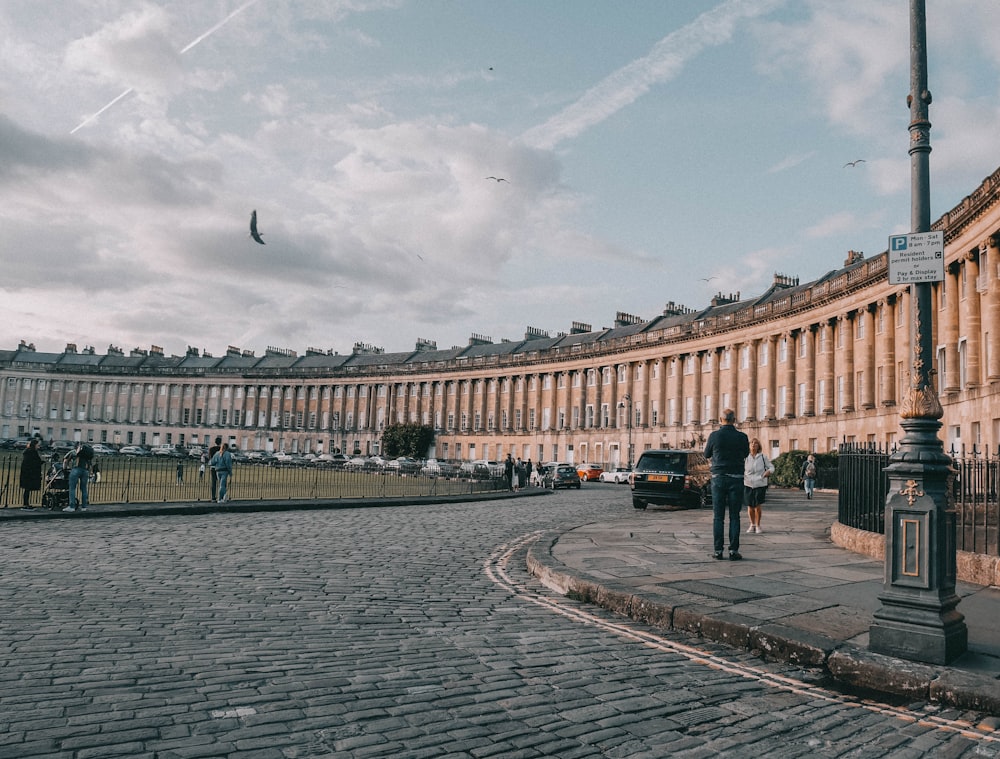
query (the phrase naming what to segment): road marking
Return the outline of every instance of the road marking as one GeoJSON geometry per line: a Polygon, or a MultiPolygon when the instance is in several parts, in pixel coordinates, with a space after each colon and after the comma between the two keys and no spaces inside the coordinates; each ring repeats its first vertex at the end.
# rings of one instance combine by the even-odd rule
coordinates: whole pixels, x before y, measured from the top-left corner
{"type": "Polygon", "coordinates": [[[918,715],[906,709],[840,693],[750,665],[732,662],[695,647],[667,639],[656,634],[634,629],[628,625],[601,618],[573,605],[561,596],[542,595],[513,580],[507,572],[508,563],[513,555],[539,539],[543,533],[539,531],[524,535],[509,543],[498,546],[483,563],[484,572],[492,582],[521,599],[547,609],[568,619],[607,631],[627,640],[640,643],[655,650],[678,654],[697,664],[759,682],[770,687],[813,699],[849,706],[892,717],[902,721],[957,734],[972,740],[1000,744],[1000,734],[984,726],[973,726],[966,720],[954,720],[932,715],[918,715]]]}

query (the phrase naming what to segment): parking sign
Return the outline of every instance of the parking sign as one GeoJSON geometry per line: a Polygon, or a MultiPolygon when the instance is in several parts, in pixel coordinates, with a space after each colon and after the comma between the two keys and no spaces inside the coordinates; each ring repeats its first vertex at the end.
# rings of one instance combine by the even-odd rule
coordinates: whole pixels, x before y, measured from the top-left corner
{"type": "Polygon", "coordinates": [[[944,281],[944,235],[942,231],[889,236],[888,250],[889,264],[889,284],[894,285],[902,285],[916,283],[944,281]]]}

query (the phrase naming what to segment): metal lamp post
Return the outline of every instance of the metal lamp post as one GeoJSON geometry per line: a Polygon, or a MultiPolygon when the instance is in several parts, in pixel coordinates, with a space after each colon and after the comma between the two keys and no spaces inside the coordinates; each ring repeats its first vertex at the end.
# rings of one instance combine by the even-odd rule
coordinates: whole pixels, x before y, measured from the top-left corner
{"type": "Polygon", "coordinates": [[[623,399],[619,404],[619,408],[625,408],[627,413],[626,420],[628,445],[627,454],[627,465],[630,470],[632,469],[632,401],[630,395],[626,394],[623,399]]]}
{"type": "MultiPolygon", "coordinates": [[[[931,282],[912,283],[911,354],[910,384],[899,411],[904,432],[899,449],[886,469],[891,487],[886,503],[886,549],[884,591],[880,596],[881,605],[870,628],[869,647],[873,652],[935,664],[948,664],[967,649],[967,630],[962,613],[957,612],[955,522],[949,488],[954,470],[938,436],[943,410],[933,384],[933,359],[931,282]]],[[[910,0],[911,91],[906,101],[910,110],[911,224],[914,233],[930,231],[929,160],[930,151],[928,109],[931,99],[927,84],[925,0],[910,0]]]]}

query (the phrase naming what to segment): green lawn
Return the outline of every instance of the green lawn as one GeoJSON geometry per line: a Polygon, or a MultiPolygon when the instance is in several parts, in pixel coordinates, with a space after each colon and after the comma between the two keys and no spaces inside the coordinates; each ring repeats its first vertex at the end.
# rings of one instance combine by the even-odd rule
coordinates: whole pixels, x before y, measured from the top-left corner
{"type": "MultiPolygon", "coordinates": [[[[352,472],[334,469],[237,464],[229,481],[229,496],[233,500],[364,498],[441,495],[458,495],[492,490],[500,486],[488,481],[450,480],[411,475],[368,472],[352,472]]],[[[98,457],[101,481],[90,483],[89,496],[92,504],[209,501],[210,497],[210,474],[199,475],[199,462],[191,459],[139,458],[116,457],[98,457]],[[182,470],[179,480],[177,469],[178,461],[182,470]]],[[[15,451],[5,451],[0,456],[0,498],[4,505],[20,505],[22,497],[19,476],[22,453],[15,451]]],[[[31,501],[36,507],[41,501],[41,493],[34,492],[31,501]]]]}

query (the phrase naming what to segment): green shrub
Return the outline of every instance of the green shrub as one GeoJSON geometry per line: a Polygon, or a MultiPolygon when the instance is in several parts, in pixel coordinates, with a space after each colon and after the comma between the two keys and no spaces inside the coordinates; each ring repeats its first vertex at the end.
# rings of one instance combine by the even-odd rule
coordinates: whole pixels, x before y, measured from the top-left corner
{"type": "MultiPolygon", "coordinates": [[[[772,460],[776,470],[771,478],[771,484],[783,487],[797,487],[800,483],[803,464],[810,452],[803,450],[793,450],[782,454],[772,460]]],[[[836,451],[828,453],[814,453],[817,469],[817,487],[835,487],[838,462],[836,451]]]]}

